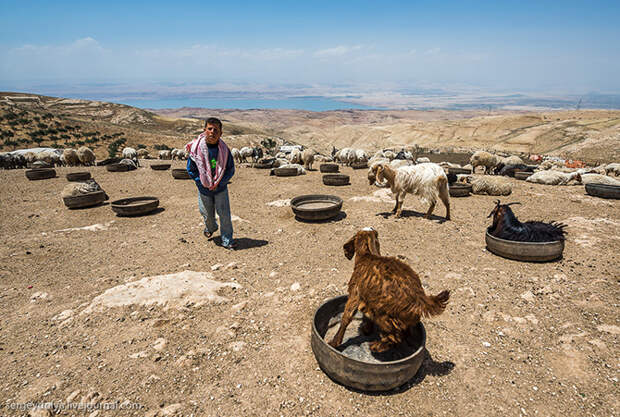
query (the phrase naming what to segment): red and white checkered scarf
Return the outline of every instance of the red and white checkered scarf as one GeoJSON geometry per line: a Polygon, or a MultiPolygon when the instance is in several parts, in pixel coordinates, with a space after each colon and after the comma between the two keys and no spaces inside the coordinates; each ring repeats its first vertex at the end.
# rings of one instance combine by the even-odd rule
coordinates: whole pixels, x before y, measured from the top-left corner
{"type": "Polygon", "coordinates": [[[221,138],[218,141],[218,154],[214,178],[212,175],[207,144],[204,131],[194,140],[186,144],[185,148],[189,155],[196,164],[198,169],[201,182],[204,187],[210,190],[214,190],[223,178],[230,151],[228,147],[221,138]]]}

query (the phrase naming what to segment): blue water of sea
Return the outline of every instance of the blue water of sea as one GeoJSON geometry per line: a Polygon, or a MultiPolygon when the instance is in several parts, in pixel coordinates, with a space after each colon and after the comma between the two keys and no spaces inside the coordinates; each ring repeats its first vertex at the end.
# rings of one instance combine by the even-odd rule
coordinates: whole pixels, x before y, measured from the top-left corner
{"type": "Polygon", "coordinates": [[[373,109],[370,107],[340,100],[322,97],[295,97],[275,99],[256,99],[234,98],[197,98],[133,99],[125,99],[121,97],[113,99],[103,99],[103,101],[112,101],[116,103],[124,104],[145,109],[159,109],[188,107],[222,109],[238,109],[242,110],[255,109],[286,109],[316,111],[345,110],[352,109],[373,109]]]}

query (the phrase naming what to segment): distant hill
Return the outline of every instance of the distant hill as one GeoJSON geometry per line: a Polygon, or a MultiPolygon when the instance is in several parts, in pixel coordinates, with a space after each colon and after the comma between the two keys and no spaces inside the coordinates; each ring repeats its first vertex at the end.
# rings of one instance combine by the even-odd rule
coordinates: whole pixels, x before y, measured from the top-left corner
{"type": "Polygon", "coordinates": [[[596,162],[620,161],[620,111],[596,110],[535,112],[531,111],[497,111],[491,112],[476,110],[450,111],[382,111],[358,110],[315,112],[294,110],[234,110],[191,108],[148,111],[121,104],[51,97],[22,93],[0,92],[0,151],[41,146],[64,148],[86,145],[94,149],[98,158],[107,158],[110,148],[127,146],[147,148],[153,155],[162,147],[179,148],[196,136],[203,128],[203,119],[210,116],[218,117],[224,121],[224,138],[230,146],[254,145],[269,137],[279,142],[299,143],[328,154],[332,147],[354,146],[370,150],[416,144],[423,147],[458,150],[484,149],[514,153],[543,153],[596,162]]]}

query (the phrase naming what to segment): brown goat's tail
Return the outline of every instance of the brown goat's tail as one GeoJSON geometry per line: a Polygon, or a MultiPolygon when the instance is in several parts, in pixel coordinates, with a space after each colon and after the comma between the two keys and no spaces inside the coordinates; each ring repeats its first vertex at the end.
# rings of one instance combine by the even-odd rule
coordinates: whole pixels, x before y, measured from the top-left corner
{"type": "Polygon", "coordinates": [[[420,316],[427,317],[438,315],[442,313],[445,309],[449,300],[450,294],[450,290],[445,290],[434,296],[424,296],[421,305],[419,305],[419,311],[418,313],[420,316]]]}

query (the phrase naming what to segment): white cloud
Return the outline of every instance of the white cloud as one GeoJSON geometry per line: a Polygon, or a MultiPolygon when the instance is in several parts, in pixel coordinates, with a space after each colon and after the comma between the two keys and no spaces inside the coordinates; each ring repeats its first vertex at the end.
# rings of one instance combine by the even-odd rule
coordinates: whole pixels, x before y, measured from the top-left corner
{"type": "Polygon", "coordinates": [[[362,49],[362,45],[351,46],[353,47],[340,45],[336,47],[319,50],[314,53],[314,57],[321,58],[329,57],[342,56],[362,49]]]}

